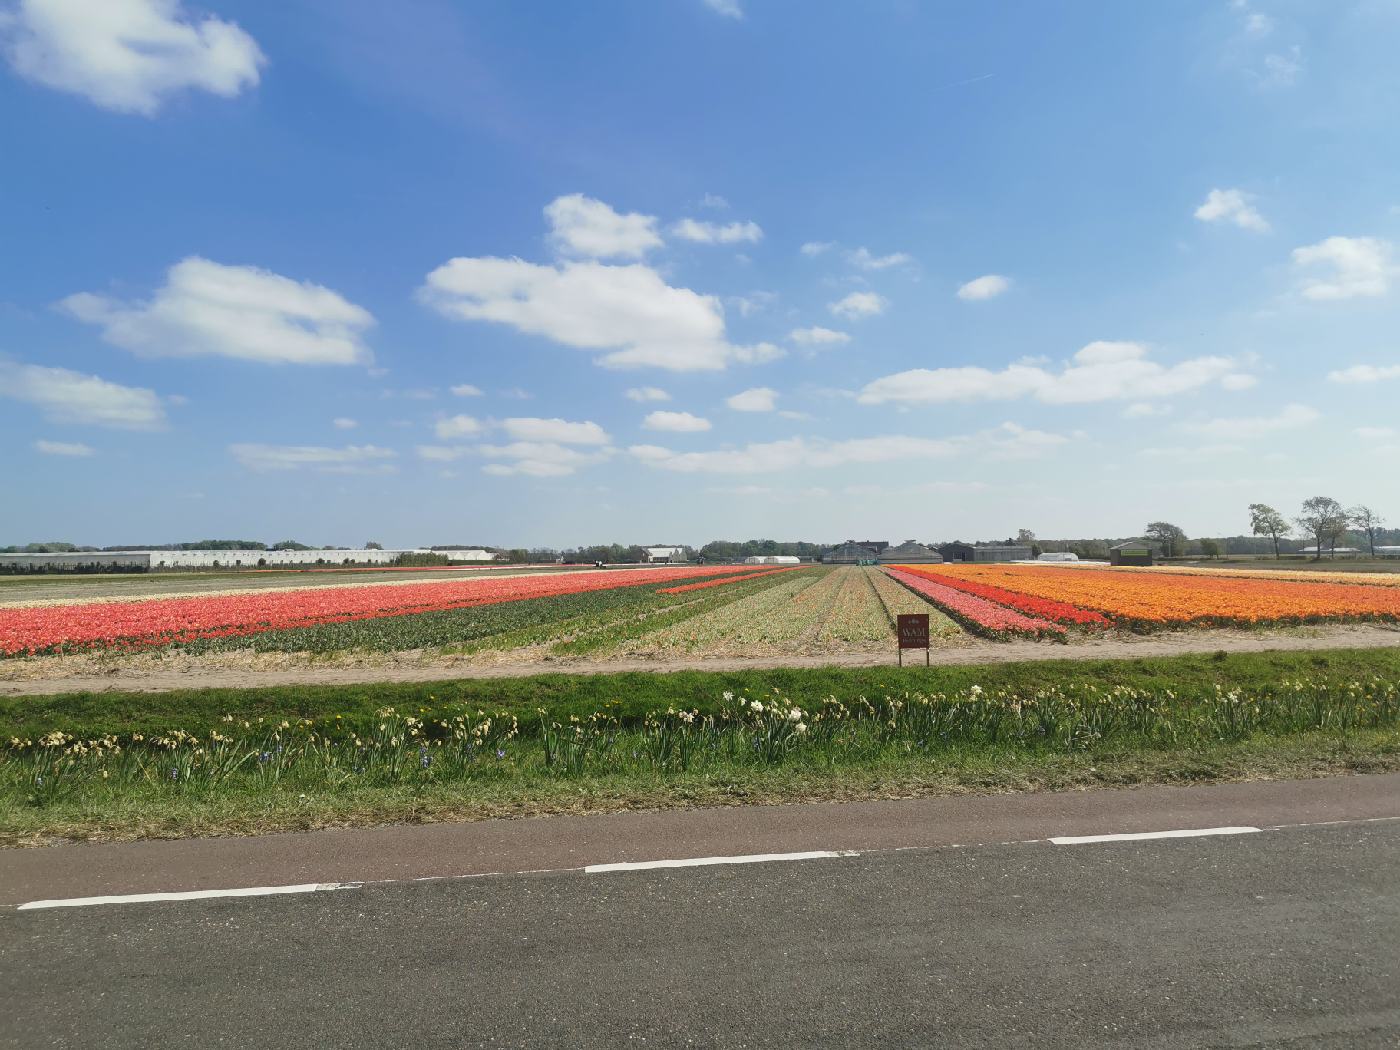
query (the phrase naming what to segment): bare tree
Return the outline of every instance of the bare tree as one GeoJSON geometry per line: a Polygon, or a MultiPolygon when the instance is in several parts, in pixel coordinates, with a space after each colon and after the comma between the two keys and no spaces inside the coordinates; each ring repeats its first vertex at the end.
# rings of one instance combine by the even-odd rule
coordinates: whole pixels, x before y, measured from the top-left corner
{"type": "Polygon", "coordinates": [[[1158,543],[1162,546],[1165,556],[1174,557],[1184,555],[1186,542],[1188,537],[1184,530],[1173,524],[1160,521],[1149,523],[1144,534],[1148,538],[1158,543]]]}
{"type": "Polygon", "coordinates": [[[1305,500],[1295,523],[1304,534],[1314,539],[1316,548],[1314,560],[1321,560],[1324,545],[1330,540],[1334,550],[1338,539],[1344,535],[1350,523],[1347,513],[1338,501],[1329,497],[1317,496],[1305,500]]]}
{"type": "Polygon", "coordinates": [[[1276,560],[1280,558],[1279,540],[1289,532],[1289,523],[1282,513],[1266,504],[1255,503],[1249,505],[1252,534],[1256,536],[1269,536],[1273,541],[1276,560]]]}
{"type": "Polygon", "coordinates": [[[1377,534],[1385,523],[1385,519],[1373,509],[1362,504],[1351,508],[1346,512],[1350,520],[1350,524],[1364,534],[1368,541],[1371,557],[1375,557],[1376,538],[1377,534]]]}

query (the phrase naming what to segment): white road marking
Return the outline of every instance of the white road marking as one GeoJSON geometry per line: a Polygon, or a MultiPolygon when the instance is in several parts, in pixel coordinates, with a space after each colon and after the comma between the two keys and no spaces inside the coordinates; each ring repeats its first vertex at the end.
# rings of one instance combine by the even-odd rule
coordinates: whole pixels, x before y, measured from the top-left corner
{"type": "Polygon", "coordinates": [[[859,851],[834,851],[820,850],[816,851],[675,859],[635,862],[622,862],[588,865],[582,870],[589,874],[610,872],[720,865],[730,865],[858,856],[859,851]]]}
{"type": "Polygon", "coordinates": [[[337,883],[333,882],[275,886],[189,891],[144,893],[33,901],[18,905],[16,910],[31,910],[93,906],[97,905],[179,901],[227,897],[252,897],[291,894],[300,894],[356,887],[359,883],[337,883]]]}
{"type": "Polygon", "coordinates": [[[1078,836],[1065,836],[1051,837],[1048,841],[1057,845],[1067,845],[1140,840],[1236,835],[1261,832],[1261,828],[1248,826],[1187,829],[1150,832],[1078,836]]]}

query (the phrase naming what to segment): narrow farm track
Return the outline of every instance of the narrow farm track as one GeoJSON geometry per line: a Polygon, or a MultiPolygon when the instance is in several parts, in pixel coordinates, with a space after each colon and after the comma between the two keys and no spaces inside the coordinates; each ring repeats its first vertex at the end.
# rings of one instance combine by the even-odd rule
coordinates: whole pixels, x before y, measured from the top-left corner
{"type": "MultiPolygon", "coordinates": [[[[631,654],[599,659],[565,660],[545,658],[526,662],[483,664],[464,659],[416,663],[404,662],[374,666],[335,666],[321,662],[299,666],[228,667],[169,657],[138,666],[113,667],[109,674],[44,674],[44,661],[16,662],[2,668],[8,672],[29,671],[30,678],[10,677],[0,682],[0,695],[21,696],[87,691],[150,692],[197,688],[252,688],[305,684],[364,684],[526,676],[544,674],[602,674],[639,671],[662,672],[685,670],[751,670],[785,667],[863,667],[894,663],[893,642],[887,652],[706,658],[672,653],[650,658],[631,654]]],[[[1104,634],[1060,644],[1022,640],[999,642],[959,636],[954,645],[946,642],[932,650],[933,665],[972,665],[1047,660],[1088,660],[1159,657],[1194,653],[1292,651],[1400,647],[1400,627],[1360,624],[1272,630],[1213,630],[1167,631],[1145,636],[1104,634]]]]}

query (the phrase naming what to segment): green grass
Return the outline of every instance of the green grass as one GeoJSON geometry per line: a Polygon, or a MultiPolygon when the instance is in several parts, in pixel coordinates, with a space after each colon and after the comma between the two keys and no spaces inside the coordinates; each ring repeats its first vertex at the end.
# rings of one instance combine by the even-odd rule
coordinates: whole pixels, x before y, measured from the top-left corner
{"type": "Polygon", "coordinates": [[[684,774],[639,776],[634,773],[561,778],[543,774],[418,785],[336,785],[289,782],[255,792],[218,790],[172,792],[163,785],[97,786],[79,796],[44,807],[28,805],[11,793],[0,793],[0,845],[41,845],[68,840],[111,841],[217,835],[241,835],[395,823],[431,823],[545,815],[724,806],[1121,787],[1145,784],[1194,784],[1400,771],[1400,732],[1366,731],[1347,734],[1317,733],[1257,738],[1215,746],[1154,750],[1130,747],[1061,754],[1024,752],[1007,746],[956,750],[937,755],[886,753],[835,767],[797,762],[766,768],[743,767],[684,774]]]}
{"type": "Polygon", "coordinates": [[[479,678],[419,683],[284,686],[252,689],[207,689],[160,692],[92,692],[0,698],[0,738],[35,737],[55,729],[81,737],[138,732],[152,734],[177,728],[200,734],[219,727],[225,714],[241,719],[323,719],[337,715],[354,724],[367,724],[386,705],[408,712],[457,706],[530,713],[543,706],[556,717],[585,716],[615,701],[620,717],[638,719],[648,712],[672,706],[714,711],[724,691],[757,696],[775,688],[790,696],[808,698],[898,695],[905,692],[956,693],[977,685],[989,692],[1028,692],[1039,688],[1122,685],[1150,691],[1172,690],[1182,697],[1219,686],[1255,690],[1273,687],[1286,678],[1327,676],[1341,681],[1378,676],[1400,682],[1400,648],[1173,656],[1161,658],[1089,661],[1051,660],[972,666],[766,669],[762,670],[645,672],[589,675],[557,674],[508,678],[479,678]]]}
{"type": "Polygon", "coordinates": [[[412,685],[73,695],[0,700],[0,736],[33,737],[33,744],[0,745],[0,844],[34,843],[50,837],[105,838],[241,833],[382,822],[469,819],[523,814],[1148,783],[1178,783],[1400,769],[1400,651],[1385,649],[1176,657],[1141,661],[1042,661],[981,667],[817,669],[541,677],[412,685]],[[725,691],[761,700],[763,709],[722,696],[725,691]]]}

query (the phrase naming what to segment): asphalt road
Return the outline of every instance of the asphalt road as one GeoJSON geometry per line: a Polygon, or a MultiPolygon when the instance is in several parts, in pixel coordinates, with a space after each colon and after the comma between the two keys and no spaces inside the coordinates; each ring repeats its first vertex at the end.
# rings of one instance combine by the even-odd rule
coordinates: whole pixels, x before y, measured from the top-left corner
{"type": "MultiPolygon", "coordinates": [[[[600,872],[577,867],[540,872],[363,884],[293,895],[0,912],[0,1046],[466,1047],[501,1046],[1400,1047],[1400,821],[1374,812],[1388,802],[1400,817],[1395,777],[1294,784],[943,801],[954,831],[980,830],[976,845],[923,844],[817,859],[600,872]],[[1214,820],[1155,828],[1214,827],[1252,811],[1257,832],[1205,837],[1056,844],[1049,836],[1098,833],[1106,823],[1188,817],[1197,812],[1214,820]],[[1009,826],[1013,803],[1059,800],[1009,826]],[[1310,807],[1341,823],[1283,823],[1310,807]],[[1038,832],[1032,838],[1001,839],[1007,830],[1038,832]],[[1085,799],[1111,816],[1092,820],[1085,799]]],[[[11,853],[76,859],[100,856],[97,847],[11,853]]],[[[672,855],[679,842],[655,825],[653,860],[672,855]]],[[[822,807],[778,807],[800,825],[822,807]]],[[[832,818],[833,840],[856,836],[851,822],[832,818]]],[[[909,802],[907,833],[916,839],[920,803],[909,802]]],[[[579,860],[595,864],[607,853],[601,841],[579,860]]],[[[868,810],[876,839],[890,833],[868,810]]],[[[552,821],[517,822],[545,834],[552,821]]],[[[504,847],[503,863],[527,858],[504,847]]],[[[697,844],[715,844],[703,825],[697,844]]]]}

